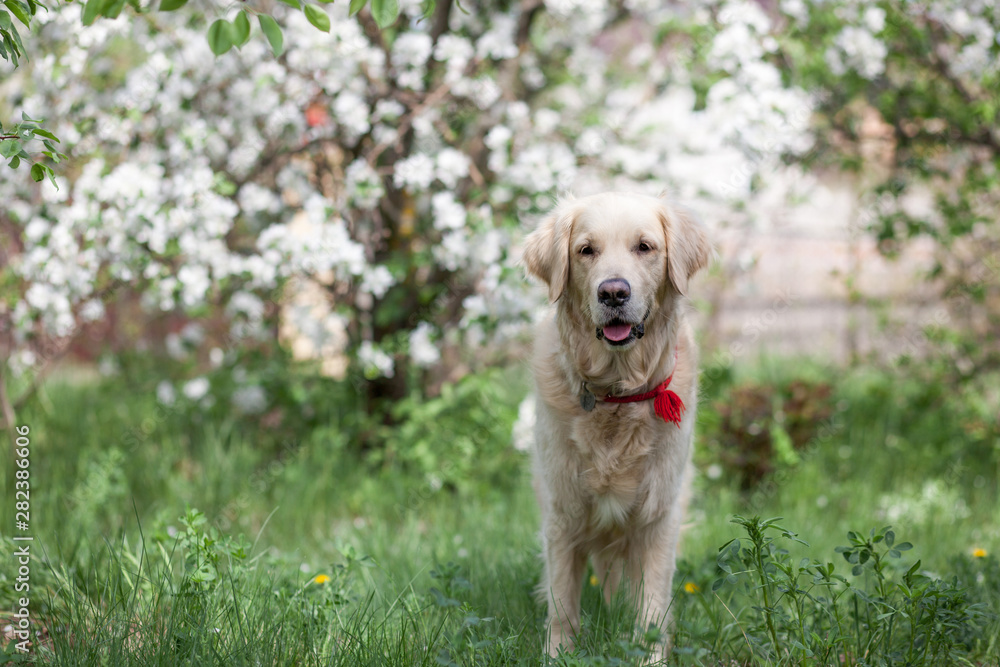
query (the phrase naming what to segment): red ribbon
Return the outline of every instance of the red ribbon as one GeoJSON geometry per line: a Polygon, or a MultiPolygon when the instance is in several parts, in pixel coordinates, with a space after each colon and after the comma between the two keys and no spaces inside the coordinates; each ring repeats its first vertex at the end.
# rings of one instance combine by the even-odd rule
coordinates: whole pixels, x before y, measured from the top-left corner
{"type": "Polygon", "coordinates": [[[685,407],[679,396],[673,391],[668,388],[672,379],[672,374],[665,381],[650,391],[640,394],[619,397],[609,396],[601,400],[612,403],[631,403],[654,399],[654,412],[666,422],[672,422],[679,426],[685,407]]]}

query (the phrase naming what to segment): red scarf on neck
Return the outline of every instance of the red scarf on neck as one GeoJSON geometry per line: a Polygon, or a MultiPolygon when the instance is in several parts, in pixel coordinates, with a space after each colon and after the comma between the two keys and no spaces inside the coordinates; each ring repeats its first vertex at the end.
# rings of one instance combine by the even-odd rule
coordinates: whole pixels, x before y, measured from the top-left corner
{"type": "Polygon", "coordinates": [[[679,426],[685,407],[679,396],[673,391],[669,389],[673,373],[665,381],[650,391],[644,393],[621,397],[609,396],[601,399],[605,402],[614,403],[631,403],[654,399],[654,412],[666,422],[672,422],[679,426]]]}

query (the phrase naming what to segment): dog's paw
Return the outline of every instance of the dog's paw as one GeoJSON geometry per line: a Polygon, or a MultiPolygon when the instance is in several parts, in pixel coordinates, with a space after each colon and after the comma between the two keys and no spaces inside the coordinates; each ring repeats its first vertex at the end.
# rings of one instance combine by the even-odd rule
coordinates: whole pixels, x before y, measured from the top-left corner
{"type": "Polygon", "coordinates": [[[571,653],[574,649],[573,633],[565,632],[553,625],[547,633],[547,638],[544,648],[546,654],[552,658],[557,658],[560,653],[571,653]]]}

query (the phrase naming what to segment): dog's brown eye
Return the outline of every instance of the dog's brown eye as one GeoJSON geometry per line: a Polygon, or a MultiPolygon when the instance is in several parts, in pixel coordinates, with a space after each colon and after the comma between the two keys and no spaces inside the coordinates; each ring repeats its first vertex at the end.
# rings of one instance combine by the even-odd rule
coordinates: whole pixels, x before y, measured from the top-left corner
{"type": "Polygon", "coordinates": [[[594,253],[593,249],[590,245],[585,245],[579,251],[581,255],[593,255],[594,253]]]}
{"type": "Polygon", "coordinates": [[[651,251],[652,247],[645,242],[641,242],[638,246],[638,251],[644,253],[651,251]]]}

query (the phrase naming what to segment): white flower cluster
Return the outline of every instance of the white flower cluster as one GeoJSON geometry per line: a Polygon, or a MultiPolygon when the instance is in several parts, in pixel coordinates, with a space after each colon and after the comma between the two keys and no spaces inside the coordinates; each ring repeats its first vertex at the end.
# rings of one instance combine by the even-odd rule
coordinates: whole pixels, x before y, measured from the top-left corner
{"type": "Polygon", "coordinates": [[[975,0],[971,2],[961,2],[954,0],[939,0],[930,4],[927,13],[929,18],[939,22],[962,37],[963,44],[959,50],[948,54],[949,68],[954,75],[965,78],[980,79],[985,75],[995,76],[1000,66],[996,57],[997,47],[1000,43],[1000,33],[995,26],[1000,18],[996,3],[982,0],[975,0]]]}
{"type": "Polygon", "coordinates": [[[844,27],[835,40],[835,45],[826,52],[826,61],[832,72],[839,75],[845,74],[848,69],[853,69],[864,78],[873,79],[879,76],[884,72],[887,49],[886,45],[867,27],[849,25],[844,27]]]}

